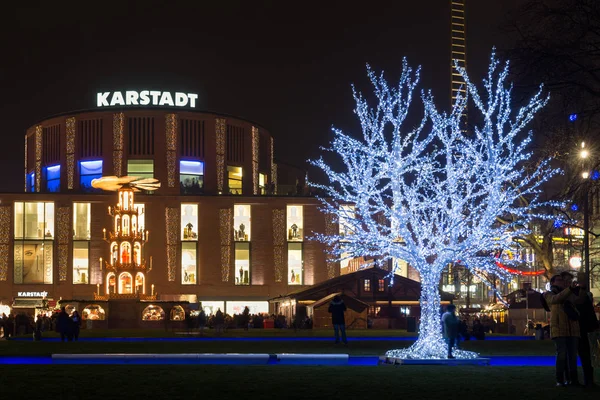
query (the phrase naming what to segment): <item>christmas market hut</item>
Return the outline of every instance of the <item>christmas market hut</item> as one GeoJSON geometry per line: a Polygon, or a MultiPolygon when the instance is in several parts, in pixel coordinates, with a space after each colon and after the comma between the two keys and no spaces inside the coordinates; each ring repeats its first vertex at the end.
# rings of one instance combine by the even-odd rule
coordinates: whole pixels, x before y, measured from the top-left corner
{"type": "Polygon", "coordinates": [[[332,327],[332,317],[328,310],[331,302],[337,294],[341,297],[347,308],[344,314],[346,327],[349,329],[366,329],[367,327],[368,304],[353,297],[344,294],[340,292],[328,295],[308,306],[308,315],[312,315],[313,328],[328,328],[332,327]]]}

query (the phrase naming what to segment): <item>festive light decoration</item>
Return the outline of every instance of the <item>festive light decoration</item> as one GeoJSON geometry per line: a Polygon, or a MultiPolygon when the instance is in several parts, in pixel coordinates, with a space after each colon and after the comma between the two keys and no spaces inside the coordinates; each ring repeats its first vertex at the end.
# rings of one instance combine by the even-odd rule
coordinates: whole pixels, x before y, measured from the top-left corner
{"type": "MultiPolygon", "coordinates": [[[[368,72],[378,103],[372,108],[364,97],[353,88],[356,105],[355,111],[361,123],[363,137],[357,138],[334,128],[334,138],[328,151],[340,157],[346,169],[337,172],[322,158],[312,162],[327,174],[330,183],[326,185],[314,184],[327,194],[321,199],[324,211],[332,215],[350,231],[349,235],[316,234],[316,238],[332,248],[332,256],[374,258],[378,264],[393,259],[403,259],[419,272],[421,280],[421,317],[419,338],[409,349],[388,350],[387,357],[443,359],[447,357],[447,348],[442,338],[439,284],[442,272],[448,265],[458,260],[479,279],[484,275],[494,274],[506,282],[511,278],[511,272],[497,264],[494,255],[498,250],[509,250],[516,238],[530,232],[529,225],[534,220],[551,218],[539,210],[545,206],[561,206],[540,200],[540,185],[558,173],[546,159],[527,171],[523,163],[532,156],[526,149],[533,136],[521,132],[547,100],[540,89],[526,105],[513,114],[511,107],[511,88],[507,82],[508,64],[502,66],[493,53],[481,94],[469,79],[464,68],[454,65],[466,83],[465,97],[458,95],[450,115],[437,110],[431,92],[423,92],[422,97],[424,116],[418,126],[407,129],[403,127],[419,80],[419,71],[413,71],[404,60],[399,85],[391,89],[382,75],[377,75],[368,67],[368,72]],[[470,114],[480,113],[482,122],[469,131],[463,130],[460,123],[467,104],[467,97],[471,98],[470,114]],[[354,209],[349,214],[347,204],[354,204],[354,209]]],[[[477,353],[457,350],[453,353],[456,358],[475,358],[477,353]]],[[[389,276],[393,280],[397,262],[389,276]]]]}

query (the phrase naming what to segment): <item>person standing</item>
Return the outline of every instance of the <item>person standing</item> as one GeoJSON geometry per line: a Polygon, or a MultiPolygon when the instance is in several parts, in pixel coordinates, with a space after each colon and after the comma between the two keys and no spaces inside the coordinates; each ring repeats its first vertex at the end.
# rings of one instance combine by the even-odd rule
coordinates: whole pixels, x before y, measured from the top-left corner
{"type": "Polygon", "coordinates": [[[71,318],[72,322],[72,331],[74,340],[77,341],[79,337],[81,324],[81,318],[78,313],[79,312],[75,310],[71,318]]]}
{"type": "Polygon", "coordinates": [[[340,340],[339,334],[341,330],[342,339],[343,343],[347,345],[347,340],[345,328],[345,318],[344,314],[347,308],[341,297],[339,295],[335,295],[329,306],[328,310],[332,315],[332,324],[334,328],[335,339],[335,343],[338,344],[340,340]]]}
{"type": "Polygon", "coordinates": [[[578,386],[579,384],[577,372],[577,351],[580,334],[580,329],[578,319],[578,313],[573,302],[576,298],[574,292],[575,284],[568,286],[561,275],[555,275],[550,279],[551,291],[545,292],[543,296],[551,311],[550,326],[550,335],[555,344],[556,350],[556,386],[562,387],[567,385],[578,386]]]}
{"type": "MultiPolygon", "coordinates": [[[[576,308],[579,313],[580,337],[578,347],[578,352],[582,366],[585,386],[594,386],[594,372],[591,360],[591,353],[590,344],[588,336],[589,333],[599,329],[599,325],[597,317],[594,310],[593,297],[592,293],[587,290],[580,282],[579,287],[575,287],[573,290],[576,294],[581,295],[583,291],[583,296],[578,296],[583,300],[576,304],[576,308]]],[[[566,285],[571,285],[573,280],[573,275],[563,272],[561,275],[566,285]]]]}
{"type": "Polygon", "coordinates": [[[452,352],[453,347],[457,344],[457,340],[459,324],[459,320],[455,314],[456,306],[453,304],[449,304],[447,307],[446,312],[442,315],[443,335],[447,343],[447,359],[454,359],[452,352]]]}
{"type": "Polygon", "coordinates": [[[57,327],[61,337],[61,341],[64,342],[66,337],[67,341],[72,341],[72,321],[66,311],[65,307],[63,306],[57,318],[57,327]]]}
{"type": "Polygon", "coordinates": [[[216,330],[216,334],[219,335],[223,333],[224,317],[224,316],[222,312],[219,307],[216,313],[215,312],[214,322],[216,330]]]}
{"type": "Polygon", "coordinates": [[[207,320],[205,312],[203,308],[201,308],[200,312],[197,318],[198,326],[200,334],[201,336],[203,333],[204,329],[206,325],[207,320]]]}

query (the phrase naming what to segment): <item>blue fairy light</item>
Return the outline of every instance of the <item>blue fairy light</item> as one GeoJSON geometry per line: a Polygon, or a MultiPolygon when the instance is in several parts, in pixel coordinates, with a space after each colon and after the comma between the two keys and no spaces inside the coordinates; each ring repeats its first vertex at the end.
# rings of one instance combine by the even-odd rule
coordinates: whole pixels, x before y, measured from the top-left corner
{"type": "Polygon", "coordinates": [[[569,121],[574,122],[577,120],[578,116],[576,113],[574,113],[569,115],[569,121]]]}

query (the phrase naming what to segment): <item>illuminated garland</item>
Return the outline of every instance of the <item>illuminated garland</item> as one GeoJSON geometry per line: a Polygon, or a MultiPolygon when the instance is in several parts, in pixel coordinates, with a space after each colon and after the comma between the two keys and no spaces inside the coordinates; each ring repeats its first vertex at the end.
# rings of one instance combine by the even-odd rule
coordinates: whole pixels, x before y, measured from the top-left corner
{"type": "MultiPolygon", "coordinates": [[[[352,136],[334,128],[334,138],[328,151],[340,158],[346,168],[337,172],[322,157],[312,163],[325,172],[329,179],[329,185],[312,184],[323,190],[322,209],[343,224],[348,234],[316,234],[316,238],[325,243],[336,260],[358,257],[374,258],[380,263],[400,259],[406,261],[419,272],[421,280],[421,319],[418,339],[410,348],[387,351],[387,357],[440,359],[447,357],[447,349],[442,337],[439,284],[442,271],[457,259],[477,276],[492,273],[505,282],[511,279],[513,270],[497,262],[493,252],[510,249],[515,239],[529,233],[529,225],[537,219],[551,218],[539,209],[545,206],[561,206],[540,200],[541,184],[560,172],[551,167],[548,160],[538,163],[533,170],[525,170],[524,163],[533,156],[526,149],[533,136],[521,132],[547,100],[539,90],[526,106],[513,113],[511,109],[511,87],[507,83],[508,63],[503,68],[493,54],[482,94],[470,81],[464,69],[456,65],[466,84],[466,92],[475,105],[469,109],[482,115],[482,123],[467,132],[460,123],[467,101],[467,97],[458,97],[450,114],[438,112],[431,92],[422,92],[424,118],[418,126],[407,129],[403,127],[419,78],[419,71],[413,71],[404,60],[399,86],[389,88],[383,74],[377,75],[368,67],[368,74],[378,101],[375,107],[368,106],[366,99],[353,88],[356,110],[362,129],[362,137],[352,136]],[[498,217],[510,221],[499,225],[498,217]]],[[[458,358],[475,358],[477,353],[456,350],[453,355],[458,358]]],[[[392,283],[397,262],[389,276],[392,283]]]]}

